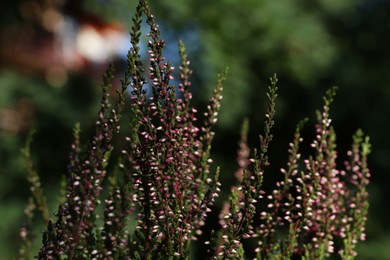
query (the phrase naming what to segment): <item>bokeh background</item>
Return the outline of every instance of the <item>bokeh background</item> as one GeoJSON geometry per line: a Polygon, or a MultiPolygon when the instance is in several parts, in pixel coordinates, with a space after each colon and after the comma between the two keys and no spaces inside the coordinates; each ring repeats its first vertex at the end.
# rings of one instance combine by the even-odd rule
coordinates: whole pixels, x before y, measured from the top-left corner
{"type": "MultiPolygon", "coordinates": [[[[388,186],[390,182],[390,134],[390,1],[386,0],[202,0],[149,1],[167,45],[165,55],[178,67],[177,43],[180,38],[186,44],[194,73],[192,78],[195,103],[201,107],[205,105],[216,81],[216,74],[228,66],[230,71],[225,86],[221,113],[213,149],[213,156],[222,169],[222,181],[226,192],[234,179],[235,159],[240,126],[245,116],[251,120],[250,141],[256,146],[258,135],[261,131],[268,78],[274,73],[278,73],[280,89],[274,133],[275,137],[270,149],[270,175],[275,176],[286,161],[288,144],[298,121],[306,116],[312,119],[303,132],[308,140],[313,137],[315,110],[321,108],[323,93],[334,84],[340,87],[331,112],[338,139],[338,148],[342,159],[351,142],[351,136],[360,127],[371,137],[373,151],[369,161],[372,172],[372,181],[370,187],[370,210],[367,228],[367,242],[359,245],[359,259],[390,259],[390,190],[388,186]]],[[[32,148],[35,164],[42,178],[44,188],[54,211],[61,175],[66,173],[67,158],[74,124],[80,121],[84,138],[89,137],[99,105],[99,82],[108,63],[113,61],[119,75],[125,65],[126,51],[130,47],[128,32],[131,27],[131,19],[137,0],[3,0],[0,4],[0,259],[16,258],[19,242],[18,233],[25,220],[23,212],[29,193],[23,159],[20,152],[31,124],[38,128],[32,148]]],[[[42,228],[38,220],[35,226],[38,247],[42,228]]],[[[126,127],[126,115],[122,122],[126,127]]]]}

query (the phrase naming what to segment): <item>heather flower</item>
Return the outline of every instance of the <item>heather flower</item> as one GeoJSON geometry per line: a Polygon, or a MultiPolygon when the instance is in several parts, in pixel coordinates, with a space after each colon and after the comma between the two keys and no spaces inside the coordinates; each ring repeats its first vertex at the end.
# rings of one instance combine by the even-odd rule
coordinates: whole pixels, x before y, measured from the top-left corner
{"type": "MultiPolygon", "coordinates": [[[[184,43],[179,42],[179,53],[181,60],[178,86],[172,85],[175,67],[163,56],[164,41],[146,0],[140,0],[134,16],[130,39],[132,46],[128,53],[128,63],[121,81],[122,87],[117,90],[117,99],[113,102],[108,95],[115,70],[111,64],[103,77],[100,107],[95,125],[95,133],[85,147],[80,137],[80,124],[75,125],[74,138],[69,157],[68,171],[55,219],[50,219],[39,176],[34,169],[29,153],[30,137],[23,151],[32,193],[25,210],[28,221],[20,231],[22,243],[20,257],[28,258],[31,248],[31,229],[34,212],[38,211],[46,224],[38,259],[68,258],[73,259],[181,259],[189,258],[191,241],[197,240],[220,192],[219,169],[212,173],[211,145],[215,134],[213,130],[218,118],[226,71],[220,74],[212,96],[203,114],[203,120],[198,120],[198,111],[192,104],[190,63],[186,55],[184,43]],[[114,139],[119,131],[119,124],[129,91],[131,112],[127,119],[131,128],[122,132],[126,145],[116,163],[111,156],[114,149],[114,139]],[[149,28],[147,47],[148,61],[141,60],[139,43],[143,18],[149,28]],[[114,162],[114,167],[107,166],[114,162]]],[[[323,110],[318,112],[314,139],[311,143],[312,155],[301,154],[302,139],[301,132],[306,119],[299,123],[288,149],[288,163],[278,171],[280,179],[268,194],[263,189],[263,180],[271,173],[268,152],[273,136],[272,131],[276,106],[278,80],[275,74],[270,80],[267,96],[268,106],[265,114],[264,127],[257,149],[251,149],[247,142],[249,122],[244,120],[237,158],[238,168],[235,174],[237,182],[219,215],[220,229],[213,231],[205,243],[214,259],[244,259],[247,254],[244,249],[244,240],[251,240],[259,246],[253,252],[259,259],[300,257],[306,259],[321,259],[339,254],[344,260],[355,257],[357,241],[365,239],[365,225],[368,210],[367,191],[370,175],[367,163],[370,147],[369,139],[359,130],[354,136],[351,150],[347,152],[349,159],[341,169],[337,163],[336,137],[329,112],[335,93],[334,87],[325,94],[323,110]]]]}
{"type": "Polygon", "coordinates": [[[197,110],[191,106],[191,93],[189,92],[191,71],[183,43],[179,44],[181,58],[179,91],[182,98],[177,98],[176,87],[172,85],[174,67],[162,55],[165,43],[160,37],[160,32],[146,1],[140,1],[133,20],[134,24],[131,34],[132,47],[128,54],[128,66],[122,81],[122,88],[118,93],[118,100],[111,112],[108,90],[111,86],[113,67],[109,67],[103,79],[101,107],[96,125],[96,133],[85,152],[80,146],[79,133],[79,124],[75,129],[75,140],[71,151],[65,202],[58,208],[56,223],[49,222],[39,258],[55,258],[65,253],[70,258],[92,255],[96,258],[107,257],[114,259],[125,256],[138,258],[184,256],[189,254],[189,242],[201,233],[200,228],[204,223],[207,213],[219,191],[218,173],[212,174],[209,169],[212,162],[210,158],[211,142],[214,135],[212,128],[216,122],[220,104],[224,74],[220,75],[214,94],[207,108],[204,125],[197,127],[197,110]],[[122,151],[123,159],[119,166],[123,175],[122,180],[112,186],[109,197],[104,200],[104,224],[101,230],[96,229],[97,206],[102,203],[100,196],[106,174],[106,167],[113,147],[112,142],[114,136],[119,130],[119,121],[124,102],[127,86],[130,86],[132,104],[131,131],[126,139],[129,143],[128,149],[122,151]],[[146,79],[139,52],[140,30],[143,14],[150,29],[148,37],[149,72],[146,79]],[[134,235],[130,235],[126,227],[129,216],[134,214],[136,223],[134,235]],[[152,82],[152,96],[147,95],[146,85],[148,81],[152,82]]]}
{"type": "Polygon", "coordinates": [[[329,113],[329,109],[335,94],[335,88],[329,90],[325,95],[323,111],[317,114],[316,136],[311,145],[314,150],[314,155],[304,158],[299,151],[303,139],[300,132],[307,119],[300,122],[297,126],[293,141],[288,149],[289,157],[286,168],[281,168],[282,179],[276,183],[276,188],[268,194],[261,190],[262,179],[267,177],[267,170],[264,166],[268,165],[267,155],[268,145],[272,138],[270,131],[273,124],[273,114],[275,103],[276,80],[272,80],[269,95],[269,106],[266,115],[264,137],[260,137],[260,157],[254,149],[254,158],[249,159],[250,150],[246,143],[247,121],[243,128],[237,159],[239,168],[236,174],[239,184],[232,188],[232,195],[220,215],[221,233],[219,242],[216,247],[215,254],[216,258],[228,258],[241,259],[244,255],[236,254],[242,247],[243,239],[257,239],[258,247],[255,251],[259,259],[300,256],[311,259],[321,259],[332,256],[338,253],[346,260],[357,255],[355,249],[358,239],[364,239],[364,224],[366,220],[368,204],[366,187],[368,183],[369,173],[367,166],[367,156],[370,151],[369,139],[363,137],[363,133],[359,130],[353,139],[352,151],[347,152],[352,162],[345,162],[345,169],[339,169],[337,163],[336,140],[329,113]],[[259,223],[257,227],[253,227],[255,215],[259,217],[259,223]],[[264,208],[259,213],[258,208],[264,208]],[[341,245],[338,241],[345,241],[341,245]]]}

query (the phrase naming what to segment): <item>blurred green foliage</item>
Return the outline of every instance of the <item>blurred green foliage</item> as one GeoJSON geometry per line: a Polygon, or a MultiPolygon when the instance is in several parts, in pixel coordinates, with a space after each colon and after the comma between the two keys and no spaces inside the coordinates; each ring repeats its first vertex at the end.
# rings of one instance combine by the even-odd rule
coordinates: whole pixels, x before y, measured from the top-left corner
{"type": "MultiPolygon", "coordinates": [[[[0,74],[0,87],[1,91],[0,108],[12,108],[19,103],[24,102],[29,104],[29,108],[33,109],[34,118],[28,121],[29,124],[38,126],[39,131],[35,137],[32,154],[43,180],[44,187],[48,194],[54,194],[59,186],[60,176],[66,172],[67,156],[72,138],[72,128],[76,122],[82,122],[86,129],[92,125],[98,106],[98,89],[94,89],[92,82],[84,77],[74,76],[64,88],[54,88],[50,86],[42,79],[25,76],[19,73],[4,69],[0,74]]],[[[0,187],[0,216],[3,220],[0,226],[0,257],[8,258],[9,254],[13,255],[17,252],[18,232],[24,220],[23,211],[29,195],[29,188],[26,181],[26,172],[23,158],[20,151],[24,144],[29,126],[17,134],[1,130],[0,135],[0,174],[1,178],[0,187]]],[[[56,202],[54,196],[49,196],[51,204],[56,202]]],[[[36,235],[41,235],[38,228],[36,235]]]]}
{"type": "MultiPolygon", "coordinates": [[[[203,102],[209,97],[216,78],[216,73],[229,66],[228,80],[225,84],[221,115],[214,145],[215,159],[222,167],[223,184],[229,186],[229,179],[233,179],[235,153],[237,146],[240,125],[244,117],[248,116],[251,122],[250,140],[257,142],[257,135],[262,120],[260,111],[264,111],[264,94],[268,77],[276,71],[280,80],[280,99],[277,108],[275,131],[275,141],[271,145],[270,159],[278,166],[287,158],[287,144],[291,139],[296,123],[305,116],[314,117],[312,113],[321,103],[320,98],[327,88],[338,84],[339,90],[331,112],[338,137],[338,146],[345,151],[352,135],[359,126],[371,137],[373,148],[370,164],[372,171],[371,204],[368,228],[368,242],[361,247],[361,259],[385,259],[389,257],[386,249],[390,236],[389,211],[388,202],[390,191],[387,187],[390,178],[386,171],[390,168],[389,106],[390,102],[390,45],[389,22],[390,2],[386,0],[293,0],[289,1],[275,0],[216,0],[212,1],[200,0],[167,0],[150,3],[154,12],[168,43],[176,45],[179,38],[195,41],[185,43],[191,51],[189,56],[195,72],[193,85],[194,98],[199,98],[197,102],[203,102]]],[[[38,132],[32,147],[39,171],[43,176],[43,184],[49,193],[58,187],[59,175],[65,173],[72,128],[77,121],[81,122],[84,129],[88,129],[93,122],[97,110],[98,78],[91,79],[82,75],[71,75],[68,83],[61,88],[54,88],[48,85],[44,79],[24,75],[2,63],[0,69],[0,108],[13,108],[20,102],[28,102],[34,109],[33,118],[28,122],[37,124],[38,132]]],[[[23,145],[26,132],[13,133],[0,130],[0,218],[0,258],[7,259],[17,253],[18,230],[23,221],[23,206],[27,201],[28,191],[20,149],[23,145]]],[[[112,0],[84,0],[75,4],[108,20],[118,20],[129,26],[136,1],[112,0]]],[[[4,30],[18,22],[18,9],[19,1],[4,1],[0,13],[1,20],[0,29],[4,30]]],[[[306,134],[310,136],[312,129],[308,129],[306,134]]]]}

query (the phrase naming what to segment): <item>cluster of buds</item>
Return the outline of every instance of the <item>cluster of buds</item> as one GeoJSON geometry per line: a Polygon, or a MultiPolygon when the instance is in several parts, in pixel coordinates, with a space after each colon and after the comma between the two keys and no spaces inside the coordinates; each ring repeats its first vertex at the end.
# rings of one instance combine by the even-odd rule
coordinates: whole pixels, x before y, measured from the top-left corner
{"type": "MultiPolygon", "coordinates": [[[[310,146],[314,149],[314,154],[303,159],[299,150],[303,139],[300,133],[306,119],[298,124],[293,141],[288,149],[289,157],[286,169],[281,167],[282,180],[276,182],[276,188],[268,194],[261,190],[253,172],[258,172],[262,179],[267,176],[263,174],[264,169],[259,166],[265,166],[267,161],[261,159],[266,157],[269,138],[261,138],[260,147],[260,155],[249,160],[249,149],[246,143],[247,126],[245,125],[238,155],[239,169],[236,174],[239,184],[233,188],[230,202],[226,204],[220,216],[220,221],[222,228],[220,240],[215,253],[217,258],[232,257],[242,257],[236,252],[242,252],[242,239],[257,239],[258,247],[255,251],[258,258],[281,257],[290,258],[294,256],[305,257],[309,259],[321,259],[338,254],[344,259],[356,256],[356,245],[359,240],[365,240],[364,228],[367,217],[368,204],[366,187],[369,182],[370,173],[367,167],[367,156],[370,151],[369,139],[359,130],[353,138],[352,150],[347,153],[351,161],[345,163],[344,169],[339,169],[336,162],[337,155],[335,135],[329,115],[329,109],[335,93],[334,87],[325,94],[323,111],[318,113],[315,139],[310,146]],[[254,228],[252,222],[260,208],[258,224],[254,228]]],[[[267,116],[265,127],[265,137],[273,123],[268,122],[273,118],[267,116]]],[[[266,115],[272,115],[273,109],[269,108],[266,115]]],[[[270,91],[269,98],[272,105],[272,97],[274,92],[270,91]]]]}
{"type": "Polygon", "coordinates": [[[191,106],[192,95],[189,91],[191,71],[183,43],[179,44],[179,53],[181,57],[180,74],[181,83],[177,87],[172,85],[174,68],[163,56],[164,42],[160,37],[160,32],[146,1],[140,1],[135,18],[131,40],[133,45],[128,54],[130,66],[123,82],[131,86],[131,128],[127,138],[129,148],[122,151],[124,157],[121,166],[124,174],[125,184],[121,185],[121,203],[114,203],[115,196],[109,200],[110,204],[106,206],[104,239],[111,238],[112,255],[121,256],[117,252],[122,251],[122,255],[145,258],[158,257],[185,256],[189,254],[189,243],[199,234],[216,196],[219,192],[218,171],[214,174],[209,173],[212,160],[210,156],[211,144],[214,134],[212,129],[217,120],[220,104],[224,74],[220,75],[213,95],[208,106],[203,126],[197,126],[197,110],[191,106]],[[146,21],[150,29],[147,41],[149,61],[147,77],[139,54],[140,28],[142,15],[146,15],[146,21]],[[132,213],[135,217],[135,233],[127,244],[121,241],[126,241],[126,233],[121,220],[132,213]],[[107,229],[113,230],[107,233],[107,229]]]}
{"type": "Polygon", "coordinates": [[[226,74],[220,75],[213,95],[208,106],[203,126],[197,127],[197,110],[191,106],[192,95],[189,91],[191,71],[183,43],[179,44],[179,53],[181,57],[180,76],[181,82],[177,88],[172,85],[174,67],[163,57],[164,42],[160,37],[160,32],[146,1],[140,1],[137,7],[131,34],[132,47],[128,53],[128,66],[121,81],[122,85],[115,108],[109,111],[110,105],[108,90],[111,86],[113,67],[109,67],[102,83],[103,96],[95,133],[86,152],[81,148],[79,138],[79,125],[75,129],[75,141],[72,146],[65,200],[58,210],[56,223],[49,222],[43,246],[38,257],[45,258],[55,258],[64,254],[72,258],[84,257],[89,255],[96,259],[103,257],[114,259],[126,256],[143,258],[158,257],[185,256],[189,254],[189,243],[200,233],[208,212],[219,192],[218,171],[214,174],[209,173],[212,160],[210,156],[211,144],[214,134],[212,129],[216,122],[220,106],[222,84],[226,74]],[[97,206],[102,203],[99,198],[107,171],[106,167],[113,147],[112,143],[114,135],[119,131],[119,121],[124,102],[126,90],[130,85],[132,114],[130,119],[131,128],[126,138],[128,142],[128,149],[122,151],[123,157],[119,166],[124,176],[112,180],[108,198],[104,200],[104,224],[100,230],[96,230],[97,206]],[[149,67],[147,77],[139,53],[142,18],[145,14],[150,30],[148,45],[149,67]],[[125,227],[133,214],[136,223],[133,236],[125,227]],[[151,93],[148,93],[148,80],[151,84],[151,93]]]}

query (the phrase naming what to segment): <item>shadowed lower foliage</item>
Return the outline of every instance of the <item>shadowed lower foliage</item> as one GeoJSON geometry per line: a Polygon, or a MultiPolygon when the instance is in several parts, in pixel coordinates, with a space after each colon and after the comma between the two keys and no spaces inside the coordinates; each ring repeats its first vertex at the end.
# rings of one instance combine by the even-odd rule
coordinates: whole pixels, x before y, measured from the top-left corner
{"type": "MultiPolygon", "coordinates": [[[[113,77],[113,66],[109,67],[103,78],[101,106],[95,128],[95,134],[85,147],[80,140],[80,125],[75,126],[63,199],[60,203],[54,219],[50,219],[38,175],[34,170],[29,155],[29,139],[23,152],[27,160],[28,178],[33,193],[25,211],[31,227],[32,213],[38,209],[47,225],[42,240],[43,244],[38,254],[39,259],[183,259],[189,258],[191,241],[196,240],[220,191],[219,170],[211,173],[211,144],[214,135],[213,127],[216,123],[222,97],[222,86],[226,72],[219,75],[213,95],[202,116],[191,104],[190,80],[191,72],[183,43],[178,44],[181,61],[178,87],[172,84],[174,68],[163,56],[164,43],[154,17],[146,1],[141,0],[135,12],[131,34],[131,48],[128,53],[128,65],[121,80],[122,88],[117,91],[118,97],[114,103],[110,102],[109,91],[113,77]],[[114,148],[113,141],[119,130],[119,124],[127,93],[130,93],[131,114],[125,120],[130,123],[130,130],[125,133],[127,144],[118,163],[110,158],[114,148]],[[140,45],[141,26],[144,16],[149,27],[147,47],[148,62],[141,60],[140,45]],[[116,167],[108,167],[111,162],[116,167]],[[108,186],[103,184],[108,178],[108,186]]],[[[289,161],[280,170],[281,179],[269,194],[263,190],[263,180],[268,172],[269,161],[267,153],[273,137],[272,133],[277,95],[277,79],[275,75],[271,80],[267,95],[268,105],[265,116],[264,131],[260,136],[258,148],[252,150],[247,143],[248,122],[244,122],[238,154],[237,184],[231,188],[231,194],[220,215],[219,225],[206,244],[211,259],[243,259],[246,254],[256,254],[259,259],[288,259],[295,257],[306,259],[320,259],[337,255],[343,259],[352,259],[356,254],[355,248],[358,240],[364,240],[364,231],[368,207],[366,186],[369,178],[367,159],[370,149],[369,139],[359,130],[353,138],[352,149],[346,153],[350,159],[340,169],[337,164],[336,138],[329,114],[329,108],[336,90],[331,88],[325,95],[323,109],[318,114],[315,139],[311,143],[313,150],[312,155],[300,155],[300,146],[303,140],[300,132],[306,120],[299,123],[289,150],[289,161]],[[245,252],[243,245],[244,240],[255,242],[258,246],[251,252],[245,252]]],[[[30,258],[30,234],[29,225],[20,230],[23,243],[20,253],[20,258],[30,258]]]]}

